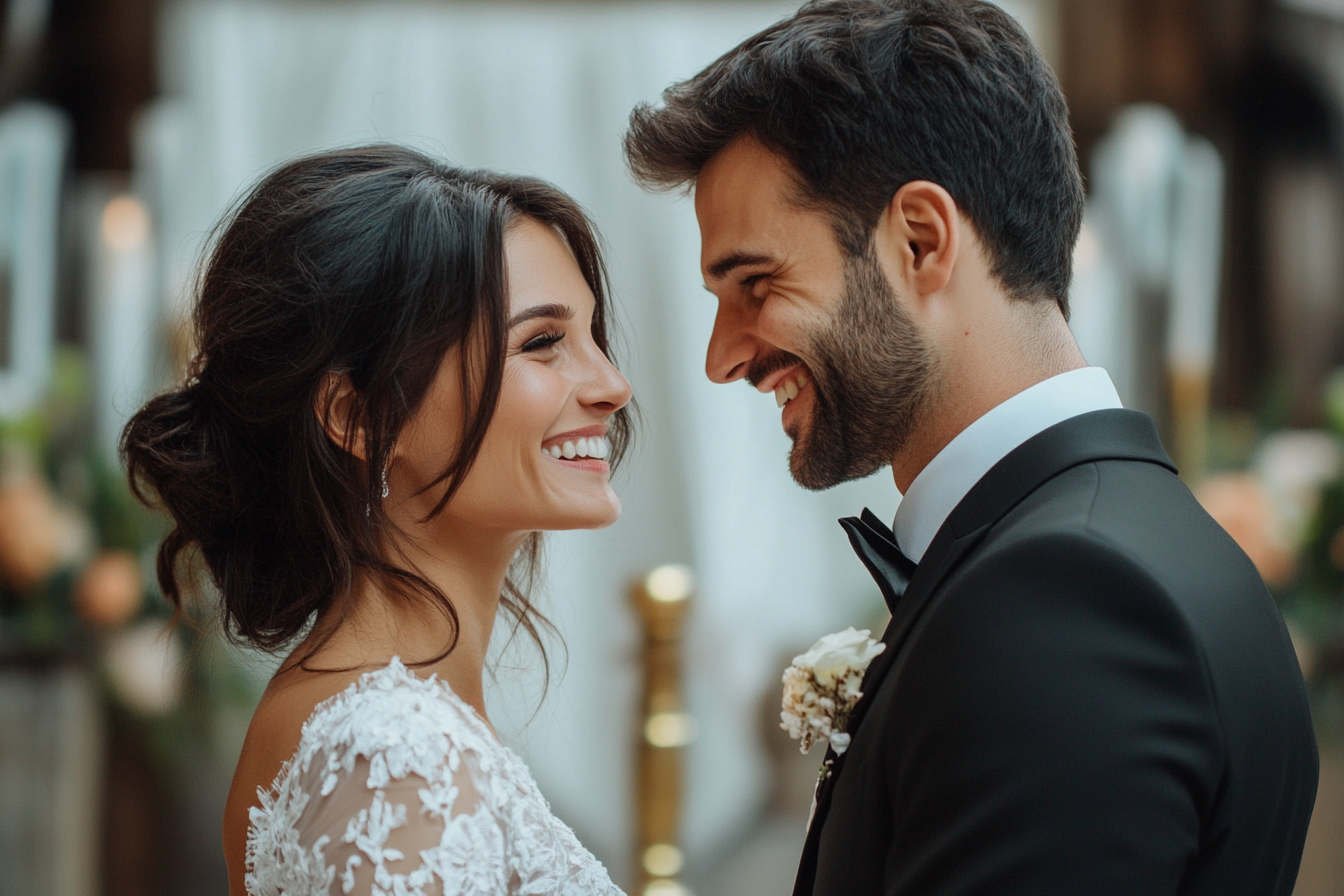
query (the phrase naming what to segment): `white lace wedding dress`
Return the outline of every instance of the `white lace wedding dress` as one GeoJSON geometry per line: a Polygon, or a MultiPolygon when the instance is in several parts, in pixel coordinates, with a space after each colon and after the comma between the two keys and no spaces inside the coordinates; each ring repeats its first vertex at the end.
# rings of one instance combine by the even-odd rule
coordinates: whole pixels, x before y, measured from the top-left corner
{"type": "Polygon", "coordinates": [[[305,724],[297,753],[282,768],[270,792],[260,792],[261,807],[251,809],[247,846],[245,887],[249,896],[460,896],[622,896],[604,868],[551,811],[521,758],[499,743],[480,716],[442,681],[417,677],[395,657],[387,668],[365,674],[343,692],[319,704],[305,724]]]}

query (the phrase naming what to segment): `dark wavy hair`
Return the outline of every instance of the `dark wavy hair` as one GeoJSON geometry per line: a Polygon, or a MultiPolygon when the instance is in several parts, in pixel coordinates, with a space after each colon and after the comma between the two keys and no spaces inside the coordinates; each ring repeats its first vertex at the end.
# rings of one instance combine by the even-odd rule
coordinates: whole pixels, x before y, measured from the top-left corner
{"type": "Polygon", "coordinates": [[[668,190],[693,183],[706,163],[733,141],[748,135],[790,163],[798,174],[801,203],[828,211],[842,248],[853,258],[864,255],[882,210],[905,183],[923,179],[943,185],[975,227],[990,254],[994,273],[1016,299],[1055,301],[1066,316],[1073,248],[1081,226],[1084,196],[1066,104],[1057,79],[1019,24],[998,6],[976,0],[818,0],[740,44],[691,79],[666,88],[659,107],[641,103],[632,113],[624,147],[632,174],[647,187],[668,190]]]}
{"type": "MultiPolygon", "coordinates": [[[[127,423],[120,442],[132,489],[141,500],[167,509],[175,525],[158,550],[156,578],[179,615],[193,575],[189,558],[198,552],[221,595],[219,607],[228,637],[272,652],[289,645],[315,620],[323,629],[300,662],[310,658],[349,613],[348,596],[356,582],[373,578],[398,600],[429,599],[453,622],[454,639],[432,663],[454,649],[458,618],[451,598],[417,572],[386,560],[380,475],[396,438],[420,406],[449,350],[462,345],[459,375],[465,406],[461,448],[429,488],[444,487],[432,518],[451,500],[477,456],[500,396],[509,314],[503,238],[511,224],[526,216],[562,234],[596,300],[591,329],[598,346],[609,353],[606,277],[594,229],[574,200],[544,181],[455,168],[402,146],[378,145],[322,153],[285,164],[265,177],[216,228],[213,246],[198,283],[193,322],[197,352],[183,385],[149,400],[127,423]],[[346,445],[333,444],[320,419],[332,374],[348,376],[356,393],[346,445]],[[363,446],[349,443],[362,428],[363,446]]],[[[531,533],[511,565],[500,604],[544,651],[538,627],[551,625],[528,600],[540,552],[540,533],[531,533]]],[[[623,409],[609,421],[613,465],[629,444],[630,420],[623,409]]]]}

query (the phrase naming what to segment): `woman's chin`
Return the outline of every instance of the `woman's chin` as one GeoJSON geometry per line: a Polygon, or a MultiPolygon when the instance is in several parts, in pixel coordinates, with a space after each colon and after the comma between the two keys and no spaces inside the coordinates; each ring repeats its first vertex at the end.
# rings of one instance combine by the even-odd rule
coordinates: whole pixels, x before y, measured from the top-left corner
{"type": "Polygon", "coordinates": [[[549,524],[541,528],[557,531],[569,530],[598,529],[608,527],[618,520],[622,510],[619,498],[613,493],[609,493],[603,501],[577,502],[558,509],[557,513],[553,514],[549,524]]]}

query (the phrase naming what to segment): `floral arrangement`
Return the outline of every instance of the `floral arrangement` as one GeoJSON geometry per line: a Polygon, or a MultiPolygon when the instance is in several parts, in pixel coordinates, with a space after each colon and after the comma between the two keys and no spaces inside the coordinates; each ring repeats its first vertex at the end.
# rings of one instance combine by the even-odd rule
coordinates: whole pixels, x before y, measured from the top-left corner
{"type": "MultiPolygon", "coordinates": [[[[1311,694],[1318,733],[1344,737],[1344,371],[1343,367],[1326,380],[1322,393],[1325,427],[1306,429],[1276,429],[1258,438],[1243,439],[1248,447],[1221,471],[1194,485],[1195,495],[1212,517],[1222,525],[1250,558],[1279,603],[1311,694]]],[[[1226,445],[1239,440],[1224,437],[1226,445]]]]}
{"type": "Polygon", "coordinates": [[[23,415],[0,418],[0,668],[44,669],[68,664],[92,669],[116,718],[147,735],[156,752],[174,763],[194,747],[184,734],[191,731],[213,738],[215,719],[235,705],[250,710],[259,690],[248,671],[240,668],[203,616],[170,628],[171,608],[158,592],[153,574],[156,548],[167,529],[167,520],[132,499],[122,468],[94,447],[87,368],[79,350],[59,347],[45,398],[23,415]]]}
{"type": "Polygon", "coordinates": [[[162,523],[132,500],[119,472],[90,448],[87,376],[81,356],[71,348],[58,351],[46,400],[22,416],[0,420],[0,661],[20,664],[79,657],[95,652],[96,644],[151,611],[151,587],[143,573],[144,555],[162,535],[162,523]]]}
{"type": "Polygon", "coordinates": [[[823,637],[804,653],[795,657],[784,673],[781,726],[791,737],[800,741],[800,752],[806,754],[815,742],[827,740],[837,755],[845,753],[850,743],[850,736],[846,731],[849,717],[862,695],[859,689],[864,673],[873,659],[885,650],[886,644],[871,639],[869,630],[849,629],[823,637]]]}

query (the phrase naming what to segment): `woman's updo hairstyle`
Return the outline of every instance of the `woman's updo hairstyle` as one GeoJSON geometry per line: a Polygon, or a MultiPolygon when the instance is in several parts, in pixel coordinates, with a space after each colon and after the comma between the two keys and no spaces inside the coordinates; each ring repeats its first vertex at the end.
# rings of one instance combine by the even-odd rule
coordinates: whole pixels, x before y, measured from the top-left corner
{"type": "MultiPolygon", "coordinates": [[[[591,331],[598,346],[608,352],[606,279],[594,230],[575,201],[544,181],[454,168],[402,146],[377,145],[323,153],[285,164],[264,178],[220,225],[198,286],[193,322],[197,353],[182,387],[157,396],[132,417],[122,434],[121,449],[136,496],[166,509],[176,524],[157,552],[157,578],[165,596],[180,612],[192,578],[188,555],[198,550],[220,594],[224,628],[230,637],[270,651],[290,644],[317,615],[329,635],[347,611],[341,601],[362,578],[372,577],[402,599],[429,598],[457,624],[453,602],[432,583],[384,558],[381,472],[397,437],[421,404],[449,350],[462,344],[460,372],[465,420],[460,451],[431,487],[445,487],[434,514],[447,505],[477,456],[501,392],[509,312],[503,239],[510,224],[525,216],[552,227],[564,237],[596,299],[591,331]],[[363,427],[364,446],[333,444],[318,417],[330,374],[347,375],[357,392],[350,417],[363,427]]],[[[541,543],[535,533],[515,558],[500,602],[540,645],[528,594],[541,543]]],[[[613,463],[621,457],[629,438],[629,420],[622,410],[609,421],[613,463]]]]}

